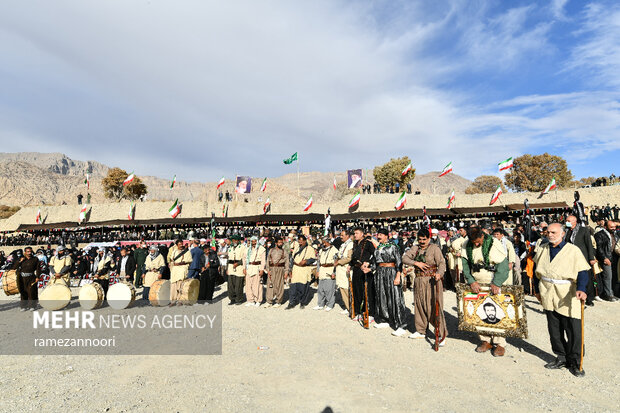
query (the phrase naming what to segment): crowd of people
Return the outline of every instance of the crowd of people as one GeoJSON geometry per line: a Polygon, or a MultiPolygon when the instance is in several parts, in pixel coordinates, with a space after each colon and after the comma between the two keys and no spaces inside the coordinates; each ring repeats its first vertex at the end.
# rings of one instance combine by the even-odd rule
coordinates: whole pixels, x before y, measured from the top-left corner
{"type": "MultiPolygon", "coordinates": [[[[481,285],[490,285],[491,294],[499,294],[503,285],[522,285],[526,293],[538,296],[546,313],[553,350],[558,358],[548,368],[568,367],[578,377],[584,370],[576,368],[576,345],[581,343],[579,323],[575,308],[581,300],[589,307],[596,301],[616,302],[620,293],[618,283],[619,276],[620,236],[616,221],[597,216],[596,227],[586,225],[584,213],[576,213],[518,222],[471,221],[451,222],[431,229],[430,220],[407,227],[396,229],[370,223],[332,228],[324,235],[313,231],[248,227],[224,228],[211,233],[217,236],[209,241],[209,227],[169,228],[156,232],[111,232],[106,235],[112,239],[143,237],[141,242],[133,245],[79,249],[69,243],[56,247],[16,249],[7,257],[0,253],[0,269],[20,269],[21,310],[37,308],[37,283],[45,273],[50,275],[50,282],[64,282],[68,285],[88,277],[99,283],[106,293],[112,277],[132,284],[142,289],[142,298],[147,300],[151,282],[145,283],[145,273],[156,273],[158,278],[171,279],[172,304],[177,304],[175,292],[186,277],[200,280],[199,300],[212,304],[215,288],[227,282],[228,305],[298,308],[304,309],[317,293],[317,305],[312,309],[328,312],[340,307],[340,312],[358,321],[366,314],[368,323],[378,329],[391,328],[393,336],[407,335],[406,307],[402,292],[412,288],[414,297],[414,326],[410,327],[409,339],[425,338],[432,327],[438,325],[438,346],[444,346],[448,335],[443,310],[443,294],[445,290],[454,290],[457,283],[464,282],[477,294],[481,285]],[[157,242],[157,237],[179,237],[176,242],[157,242]],[[534,274],[527,271],[528,259],[535,262],[534,274]],[[442,311],[434,311],[438,304],[442,311]]],[[[491,351],[494,356],[501,357],[506,353],[506,338],[481,334],[477,352],[491,351]]]]}

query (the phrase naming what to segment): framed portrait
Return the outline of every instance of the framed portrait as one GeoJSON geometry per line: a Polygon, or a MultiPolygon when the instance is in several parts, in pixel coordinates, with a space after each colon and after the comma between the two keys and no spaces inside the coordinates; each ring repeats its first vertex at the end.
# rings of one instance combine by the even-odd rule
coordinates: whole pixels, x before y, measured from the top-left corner
{"type": "Polygon", "coordinates": [[[478,294],[472,292],[469,284],[458,283],[456,287],[457,294],[458,330],[471,331],[481,334],[511,337],[528,338],[527,321],[524,300],[523,286],[505,285],[501,287],[501,294],[491,295],[490,284],[480,284],[480,290],[478,294]]]}
{"type": "Polygon", "coordinates": [[[363,178],[363,174],[362,169],[356,169],[352,170],[348,170],[347,172],[348,184],[348,188],[356,188],[361,187],[363,178]]]}
{"type": "Polygon", "coordinates": [[[236,185],[235,190],[236,192],[241,194],[246,193],[251,193],[252,181],[251,177],[247,176],[237,176],[236,181],[236,185]]]}

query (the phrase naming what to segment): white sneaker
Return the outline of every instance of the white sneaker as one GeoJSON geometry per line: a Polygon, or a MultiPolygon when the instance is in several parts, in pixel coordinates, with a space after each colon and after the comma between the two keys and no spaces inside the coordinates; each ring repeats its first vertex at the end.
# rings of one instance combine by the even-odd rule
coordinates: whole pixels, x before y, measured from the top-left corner
{"type": "Polygon", "coordinates": [[[210,304],[208,301],[206,301],[202,304],[206,306],[210,304]]]}
{"type": "Polygon", "coordinates": [[[406,334],[406,330],[402,329],[403,328],[399,328],[391,333],[393,334],[391,335],[398,337],[400,337],[406,334]]]}
{"type": "Polygon", "coordinates": [[[598,296],[599,295],[595,296],[594,300],[599,301],[604,301],[598,296]]]}
{"type": "Polygon", "coordinates": [[[423,334],[418,333],[420,332],[415,331],[415,332],[409,335],[408,338],[413,339],[424,339],[426,336],[423,334]]]}
{"type": "Polygon", "coordinates": [[[325,311],[327,312],[331,311],[333,307],[325,307],[325,311]]]}
{"type": "Polygon", "coordinates": [[[444,347],[446,342],[446,339],[445,339],[441,341],[438,346],[440,347],[444,347]]]}
{"type": "MultiPolygon", "coordinates": [[[[272,304],[268,302],[266,302],[263,306],[264,308],[268,308],[272,306],[272,304]]],[[[275,308],[275,305],[274,306],[275,308]]]]}
{"type": "Polygon", "coordinates": [[[276,302],[273,306],[273,308],[277,308],[281,306],[281,304],[277,303],[276,302]]]}
{"type": "Polygon", "coordinates": [[[31,308],[30,307],[29,311],[33,312],[37,310],[35,308],[31,308]]]}
{"type": "Polygon", "coordinates": [[[258,306],[259,308],[260,304],[259,302],[255,302],[254,304],[257,308],[258,306]]]}
{"type": "Polygon", "coordinates": [[[318,305],[314,307],[313,310],[322,310],[323,308],[322,306],[318,306],[318,305]]]}
{"type": "Polygon", "coordinates": [[[374,317],[370,316],[369,317],[369,324],[374,323],[375,321],[374,317]]]}
{"type": "Polygon", "coordinates": [[[345,309],[341,311],[340,314],[344,315],[348,315],[349,313],[349,311],[345,309]]]}
{"type": "Polygon", "coordinates": [[[380,329],[387,328],[389,327],[389,323],[376,323],[374,326],[374,328],[380,329]]]}
{"type": "Polygon", "coordinates": [[[247,307],[254,306],[254,303],[252,302],[248,302],[244,305],[247,307]]]}

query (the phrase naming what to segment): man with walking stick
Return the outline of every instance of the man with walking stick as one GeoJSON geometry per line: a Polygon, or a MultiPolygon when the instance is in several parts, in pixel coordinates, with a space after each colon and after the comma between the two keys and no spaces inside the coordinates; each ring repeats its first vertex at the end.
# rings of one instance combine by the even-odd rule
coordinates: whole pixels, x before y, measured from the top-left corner
{"type": "Polygon", "coordinates": [[[556,355],[556,359],[544,366],[549,369],[560,369],[566,366],[574,376],[581,377],[585,375],[582,364],[583,352],[583,304],[587,298],[585,291],[588,280],[589,264],[578,247],[564,241],[565,233],[561,224],[555,223],[548,226],[549,243],[539,248],[534,258],[536,265],[536,279],[540,295],[540,300],[546,315],[552,350],[556,355]]]}

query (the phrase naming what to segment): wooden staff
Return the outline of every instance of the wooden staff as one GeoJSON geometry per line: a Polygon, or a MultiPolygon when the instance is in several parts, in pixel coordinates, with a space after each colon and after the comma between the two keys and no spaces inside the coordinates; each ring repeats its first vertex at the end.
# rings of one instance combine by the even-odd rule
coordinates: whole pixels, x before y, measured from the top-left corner
{"type": "MultiPolygon", "coordinates": [[[[369,314],[368,293],[368,288],[367,290],[368,284],[368,282],[365,278],[364,285],[364,291],[365,297],[364,306],[365,308],[363,314],[363,326],[365,329],[369,329],[369,314]]],[[[366,274],[365,277],[366,279],[366,274]]]]}
{"type": "Polygon", "coordinates": [[[583,371],[583,366],[584,346],[584,301],[581,301],[581,349],[580,360],[580,364],[579,368],[580,372],[583,371]]]}
{"type": "Polygon", "coordinates": [[[353,319],[356,317],[353,291],[352,278],[349,273],[347,273],[347,277],[349,282],[349,306],[350,318],[353,319]]]}
{"type": "Polygon", "coordinates": [[[440,306],[438,298],[439,290],[439,284],[437,280],[435,280],[435,340],[434,349],[436,352],[439,350],[440,336],[439,332],[440,326],[440,306]]]}

